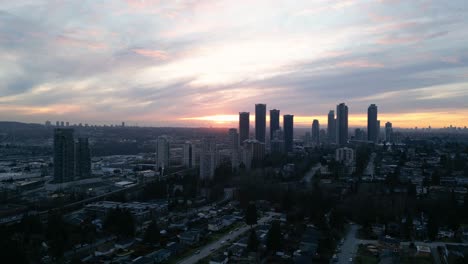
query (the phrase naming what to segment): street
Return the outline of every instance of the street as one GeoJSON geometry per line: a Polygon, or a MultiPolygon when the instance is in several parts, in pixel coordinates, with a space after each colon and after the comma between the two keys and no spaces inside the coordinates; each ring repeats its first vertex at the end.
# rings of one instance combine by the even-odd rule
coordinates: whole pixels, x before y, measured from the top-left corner
{"type": "Polygon", "coordinates": [[[349,259],[352,258],[354,259],[355,255],[357,251],[358,245],[361,242],[356,238],[359,227],[358,225],[352,224],[349,229],[344,241],[343,245],[341,247],[341,252],[337,254],[338,259],[338,263],[342,264],[349,263],[349,259]]]}
{"type": "MultiPolygon", "coordinates": [[[[200,249],[199,248],[200,253],[191,256],[177,263],[180,264],[193,264],[204,258],[205,258],[226,244],[221,244],[222,241],[227,241],[229,238],[229,243],[234,242],[235,239],[241,235],[249,231],[250,227],[248,226],[244,226],[233,232],[225,235],[218,240],[211,243],[207,245],[200,249]]],[[[274,214],[270,213],[268,215],[262,218],[258,222],[258,224],[263,224],[271,220],[274,214]]]]}

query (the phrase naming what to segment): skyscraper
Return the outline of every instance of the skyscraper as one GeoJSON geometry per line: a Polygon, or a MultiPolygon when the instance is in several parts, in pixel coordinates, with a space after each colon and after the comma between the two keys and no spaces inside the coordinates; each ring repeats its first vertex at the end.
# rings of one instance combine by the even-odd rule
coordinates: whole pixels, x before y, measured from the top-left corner
{"type": "Polygon", "coordinates": [[[54,182],[61,183],[71,181],[74,179],[75,165],[75,154],[74,149],[75,145],[73,135],[74,132],[73,129],[57,128],[54,131],[54,182]]]}
{"type": "Polygon", "coordinates": [[[330,110],[328,115],[327,132],[329,142],[336,142],[336,125],[335,114],[334,110],[330,110]]]}
{"type": "Polygon", "coordinates": [[[252,166],[252,162],[256,164],[258,164],[262,162],[265,156],[265,144],[257,140],[253,140],[251,139],[245,141],[242,148],[242,161],[247,169],[250,169],[252,166]]]}
{"type": "Polygon", "coordinates": [[[293,118],[294,120],[294,115],[283,115],[284,137],[285,152],[289,152],[293,151],[293,141],[294,125],[293,118]]]}
{"type": "Polygon", "coordinates": [[[217,163],[216,143],[213,137],[206,137],[202,139],[201,147],[200,160],[200,179],[213,178],[217,163]]]}
{"type": "Polygon", "coordinates": [[[233,168],[234,168],[238,167],[239,163],[239,134],[237,133],[237,129],[233,128],[231,128],[228,133],[229,139],[231,159],[231,163],[233,168]]]}
{"type": "Polygon", "coordinates": [[[391,122],[387,122],[385,125],[385,141],[391,143],[393,142],[393,131],[392,124],[391,122]]]}
{"type": "Polygon", "coordinates": [[[319,121],[316,119],[314,119],[312,125],[312,142],[315,144],[319,144],[320,142],[320,130],[319,121]]]}
{"type": "Polygon", "coordinates": [[[170,153],[169,155],[170,150],[169,141],[167,137],[165,136],[159,136],[157,140],[157,166],[163,168],[167,168],[169,167],[169,163],[170,153]]]}
{"type": "Polygon", "coordinates": [[[377,129],[376,127],[377,135],[377,141],[381,140],[380,139],[380,135],[381,125],[380,120],[377,120],[377,129]]]}
{"type": "Polygon", "coordinates": [[[367,132],[369,141],[376,142],[378,141],[378,135],[377,120],[378,110],[376,105],[375,104],[371,104],[368,109],[367,132]]]}
{"type": "Polygon", "coordinates": [[[348,137],[348,107],[343,103],[337,105],[336,115],[337,113],[336,122],[336,141],[338,145],[344,145],[347,143],[348,137]]]}
{"type": "Polygon", "coordinates": [[[88,138],[78,138],[78,140],[75,145],[75,178],[79,180],[80,179],[88,178],[91,177],[91,158],[89,146],[88,138]]]}
{"type": "Polygon", "coordinates": [[[274,135],[275,131],[280,129],[280,110],[275,109],[271,109],[273,110],[270,110],[270,141],[274,139],[274,135]]]}
{"type": "Polygon", "coordinates": [[[266,127],[266,104],[256,104],[255,107],[255,138],[259,141],[265,143],[266,127]]]}
{"type": "Polygon", "coordinates": [[[240,136],[239,140],[241,145],[245,140],[249,139],[249,134],[250,122],[249,118],[250,114],[249,112],[240,112],[239,115],[239,132],[240,136]]]}
{"type": "Polygon", "coordinates": [[[183,165],[187,167],[187,168],[191,168],[195,165],[193,165],[194,155],[194,148],[191,142],[188,141],[184,143],[183,148],[183,165]]]}

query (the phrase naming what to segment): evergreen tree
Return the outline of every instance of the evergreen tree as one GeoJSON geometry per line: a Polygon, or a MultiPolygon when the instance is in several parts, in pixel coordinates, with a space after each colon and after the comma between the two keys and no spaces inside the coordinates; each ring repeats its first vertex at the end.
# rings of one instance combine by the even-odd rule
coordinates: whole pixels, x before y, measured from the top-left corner
{"type": "Polygon", "coordinates": [[[156,222],[154,220],[148,227],[145,233],[144,238],[144,242],[147,243],[151,243],[156,244],[160,242],[160,230],[156,222]]]}
{"type": "Polygon", "coordinates": [[[247,250],[250,252],[256,252],[258,248],[259,243],[257,235],[254,229],[251,229],[248,242],[247,250]]]}
{"type": "Polygon", "coordinates": [[[251,229],[253,225],[257,224],[257,220],[258,216],[257,215],[257,211],[255,203],[250,202],[246,210],[245,217],[246,224],[249,225],[250,225],[251,229]]]}
{"type": "Polygon", "coordinates": [[[267,234],[267,249],[270,251],[275,252],[281,249],[282,242],[281,227],[279,221],[273,221],[273,222],[267,234]]]}
{"type": "Polygon", "coordinates": [[[437,238],[438,232],[439,227],[437,221],[434,216],[430,215],[429,216],[428,222],[427,226],[428,236],[431,240],[435,240],[437,238]]]}
{"type": "Polygon", "coordinates": [[[111,209],[108,213],[105,219],[104,224],[104,229],[108,232],[113,234],[119,237],[124,237],[128,238],[133,236],[135,232],[135,225],[133,217],[129,211],[124,209],[117,208],[115,209],[111,209]]]}

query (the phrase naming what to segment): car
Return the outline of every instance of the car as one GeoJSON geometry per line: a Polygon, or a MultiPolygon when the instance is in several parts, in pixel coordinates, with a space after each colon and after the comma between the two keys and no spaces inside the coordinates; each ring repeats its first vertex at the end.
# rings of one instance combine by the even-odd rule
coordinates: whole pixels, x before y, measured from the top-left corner
{"type": "Polygon", "coordinates": [[[211,248],[210,251],[214,251],[215,249],[216,248],[211,248]]]}
{"type": "Polygon", "coordinates": [[[222,239],[221,244],[223,244],[227,241],[223,240],[222,239]]]}
{"type": "Polygon", "coordinates": [[[353,262],[353,258],[351,256],[349,259],[350,264],[351,263],[353,262]]]}
{"type": "Polygon", "coordinates": [[[232,239],[229,238],[227,239],[226,240],[226,241],[230,241],[232,239]]]}
{"type": "Polygon", "coordinates": [[[202,251],[199,250],[195,251],[195,254],[200,254],[200,252],[202,251]]]}

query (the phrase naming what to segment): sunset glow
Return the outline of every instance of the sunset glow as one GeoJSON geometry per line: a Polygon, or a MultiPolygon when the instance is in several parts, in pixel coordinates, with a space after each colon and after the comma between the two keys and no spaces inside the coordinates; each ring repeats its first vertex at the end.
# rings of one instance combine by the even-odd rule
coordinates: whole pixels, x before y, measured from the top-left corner
{"type": "Polygon", "coordinates": [[[362,0],[304,1],[162,1],[37,1],[20,0],[1,3],[0,12],[0,119],[42,123],[46,120],[66,120],[77,123],[104,124],[125,122],[156,126],[237,126],[239,111],[250,111],[253,123],[255,103],[267,103],[267,109],[280,109],[282,114],[295,114],[295,125],[309,127],[313,119],[318,119],[324,128],[328,111],[336,108],[337,103],[345,102],[349,107],[351,126],[365,126],[367,105],[375,103],[379,106],[379,117],[382,122],[391,121],[395,127],[425,127],[464,126],[468,124],[468,57],[467,4],[463,1],[366,1],[362,0]]]}

